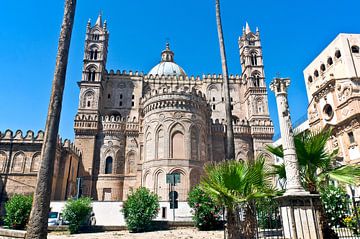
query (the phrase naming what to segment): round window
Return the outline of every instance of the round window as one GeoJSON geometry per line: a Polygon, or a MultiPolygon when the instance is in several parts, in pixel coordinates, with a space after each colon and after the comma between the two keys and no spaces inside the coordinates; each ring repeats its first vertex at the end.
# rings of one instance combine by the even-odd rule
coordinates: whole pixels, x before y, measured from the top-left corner
{"type": "Polygon", "coordinates": [[[333,117],[334,113],[334,112],[331,105],[330,104],[326,104],[323,109],[323,111],[325,115],[325,119],[328,120],[329,120],[333,117]]]}

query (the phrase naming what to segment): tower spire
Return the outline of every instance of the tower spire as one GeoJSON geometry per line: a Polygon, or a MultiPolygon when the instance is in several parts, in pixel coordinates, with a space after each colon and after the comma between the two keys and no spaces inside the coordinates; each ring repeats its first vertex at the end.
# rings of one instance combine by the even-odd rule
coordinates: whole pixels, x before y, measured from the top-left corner
{"type": "Polygon", "coordinates": [[[247,34],[251,32],[251,30],[247,21],[246,22],[246,26],[245,29],[246,27],[245,32],[247,34]]]}
{"type": "Polygon", "coordinates": [[[96,22],[95,25],[97,25],[101,27],[102,27],[102,16],[101,11],[99,14],[96,22]]]}

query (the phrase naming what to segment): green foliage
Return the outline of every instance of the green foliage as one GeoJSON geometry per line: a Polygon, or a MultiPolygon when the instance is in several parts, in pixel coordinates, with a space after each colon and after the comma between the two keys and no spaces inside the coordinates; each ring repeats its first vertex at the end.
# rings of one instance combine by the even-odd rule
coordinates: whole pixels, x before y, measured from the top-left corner
{"type": "Polygon", "coordinates": [[[350,202],[349,198],[345,191],[341,188],[333,186],[334,185],[329,185],[329,186],[325,188],[320,191],[321,200],[322,200],[324,206],[328,221],[330,225],[336,227],[340,227],[344,225],[344,219],[346,216],[348,208],[348,206],[350,202]]]}
{"type": "MultiPolygon", "coordinates": [[[[331,135],[331,130],[326,131],[312,132],[303,132],[295,135],[294,140],[300,171],[301,180],[305,189],[311,192],[315,193],[327,186],[330,180],[338,181],[339,183],[355,185],[360,183],[360,165],[356,165],[336,166],[335,161],[335,157],[339,150],[327,151],[326,145],[331,135]]],[[[267,150],[276,156],[283,158],[283,150],[281,146],[275,147],[268,145],[267,150]]],[[[279,178],[286,178],[285,171],[279,166],[274,166],[274,172],[278,172],[279,178]]]]}
{"type": "Polygon", "coordinates": [[[262,229],[276,229],[281,228],[281,220],[279,210],[279,206],[276,200],[272,198],[261,198],[263,199],[258,199],[256,202],[256,206],[257,216],[258,226],[262,229]]]}
{"type": "Polygon", "coordinates": [[[28,221],[30,215],[32,204],[33,197],[30,195],[27,196],[23,195],[15,194],[7,203],[6,201],[5,207],[6,213],[4,221],[7,226],[14,229],[24,229],[28,221]]]}
{"type": "Polygon", "coordinates": [[[213,198],[219,205],[234,209],[239,204],[248,202],[254,199],[261,198],[272,195],[276,193],[271,184],[271,178],[269,171],[265,165],[265,161],[263,157],[260,157],[253,161],[249,161],[245,162],[232,160],[227,161],[217,164],[207,164],[205,167],[205,175],[201,182],[201,188],[213,198]]]}
{"type": "Polygon", "coordinates": [[[141,187],[136,190],[137,191],[132,191],[127,200],[123,202],[123,207],[122,211],[124,214],[125,220],[127,224],[128,228],[130,232],[141,232],[151,230],[152,221],[157,215],[160,207],[159,203],[159,199],[157,195],[151,192],[147,188],[141,187]]]}
{"type": "Polygon", "coordinates": [[[69,199],[66,203],[65,207],[63,211],[63,216],[64,220],[69,222],[69,229],[71,234],[76,233],[79,231],[80,226],[86,224],[92,210],[91,201],[92,203],[91,198],[87,197],[82,197],[78,199],[69,199]]]}
{"type": "Polygon", "coordinates": [[[353,231],[354,235],[360,235],[360,231],[358,229],[358,218],[360,221],[360,207],[357,207],[353,212],[346,216],[343,220],[343,222],[346,226],[347,227],[353,231]]]}
{"type": "Polygon", "coordinates": [[[188,202],[189,206],[193,209],[193,219],[195,223],[195,226],[201,230],[212,230],[220,228],[222,224],[220,212],[221,212],[221,208],[211,199],[209,195],[204,192],[201,188],[197,186],[192,189],[189,193],[188,202]]]}

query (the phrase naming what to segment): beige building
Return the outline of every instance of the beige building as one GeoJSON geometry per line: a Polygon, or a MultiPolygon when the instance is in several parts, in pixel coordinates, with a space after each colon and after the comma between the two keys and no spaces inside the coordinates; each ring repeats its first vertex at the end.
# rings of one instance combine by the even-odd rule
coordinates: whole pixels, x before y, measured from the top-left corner
{"type": "Polygon", "coordinates": [[[303,70],[309,102],[308,112],[309,124],[310,130],[328,128],[334,128],[333,135],[327,146],[331,149],[339,148],[338,158],[345,163],[360,163],[360,150],[359,146],[360,138],[360,55],[359,51],[360,41],[360,34],[340,34],[303,70]]]}
{"type": "MultiPolygon", "coordinates": [[[[36,134],[32,131],[27,131],[25,136],[21,130],[14,132],[7,130],[4,132],[0,132],[0,173],[1,181],[0,190],[1,204],[14,194],[32,194],[35,190],[37,175],[40,166],[41,152],[44,136],[44,132],[40,131],[36,134]]],[[[63,142],[59,139],[57,146],[52,187],[52,191],[51,200],[64,200],[71,197],[76,196],[76,180],[79,163],[81,159],[80,151],[76,149],[74,145],[67,139],[63,142]]]]}
{"type": "MultiPolygon", "coordinates": [[[[166,173],[177,173],[181,174],[181,181],[176,187],[181,201],[186,199],[189,189],[198,183],[205,162],[224,160],[225,122],[224,89],[222,76],[212,74],[199,77],[188,76],[185,70],[175,63],[174,54],[169,45],[161,53],[160,63],[155,66],[146,74],[130,71],[115,71],[106,69],[109,35],[106,23],[99,16],[95,24],[88,23],[86,32],[84,62],[82,78],[78,83],[80,90],[78,111],[75,118],[75,145],[82,153],[82,168],[78,173],[83,179],[82,190],[83,194],[92,196],[95,200],[116,201],[125,199],[130,189],[138,187],[142,185],[159,194],[164,202],[168,199],[169,188],[166,182],[166,173]]],[[[264,145],[271,142],[273,134],[273,125],[269,115],[261,44],[259,31],[252,32],[247,24],[239,41],[239,47],[242,75],[230,75],[231,99],[232,103],[236,153],[236,160],[249,160],[261,153],[264,145]]]]}

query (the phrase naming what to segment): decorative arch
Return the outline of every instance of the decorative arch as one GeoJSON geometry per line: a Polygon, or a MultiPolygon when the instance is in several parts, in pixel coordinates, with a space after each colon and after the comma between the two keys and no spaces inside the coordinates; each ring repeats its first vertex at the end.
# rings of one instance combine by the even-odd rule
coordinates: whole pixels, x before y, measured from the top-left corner
{"type": "Polygon", "coordinates": [[[30,168],[30,172],[38,172],[40,168],[41,160],[41,153],[39,152],[37,152],[33,155],[30,168]]]}
{"type": "Polygon", "coordinates": [[[194,160],[198,160],[200,159],[199,150],[200,133],[198,127],[194,126],[192,126],[190,131],[191,137],[191,146],[190,144],[191,150],[191,159],[194,160]]]}
{"type": "Polygon", "coordinates": [[[85,108],[90,108],[94,107],[95,99],[95,92],[92,90],[89,90],[85,91],[82,98],[83,98],[82,103],[82,107],[85,108]]]}
{"type": "Polygon", "coordinates": [[[149,160],[153,159],[154,154],[153,153],[153,149],[152,145],[153,146],[152,134],[153,133],[149,132],[146,134],[145,141],[145,161],[149,161],[149,160]]]}
{"type": "Polygon", "coordinates": [[[96,79],[96,75],[97,67],[95,65],[91,65],[87,67],[87,80],[90,81],[95,81],[96,79]]]}
{"type": "Polygon", "coordinates": [[[148,170],[144,172],[143,181],[143,186],[147,188],[152,191],[153,191],[153,186],[152,188],[151,181],[152,181],[151,178],[150,170],[148,170]]]}
{"type": "Polygon", "coordinates": [[[188,192],[190,187],[189,186],[188,187],[189,183],[188,175],[184,169],[180,168],[174,168],[169,172],[172,173],[179,173],[180,175],[180,183],[177,184],[175,188],[175,191],[177,191],[179,196],[179,201],[186,201],[187,199],[188,192]]]}
{"type": "Polygon", "coordinates": [[[5,152],[1,151],[0,154],[0,172],[3,172],[4,171],[7,159],[7,156],[5,152]]]}
{"type": "Polygon", "coordinates": [[[14,155],[11,170],[13,172],[23,172],[24,170],[24,165],[26,158],[24,153],[22,152],[18,152],[14,155]]]}
{"type": "Polygon", "coordinates": [[[127,165],[126,170],[127,174],[135,174],[136,172],[136,164],[135,155],[136,157],[135,151],[130,151],[127,155],[127,165]]]}
{"type": "Polygon", "coordinates": [[[166,174],[164,170],[163,169],[159,169],[155,171],[154,176],[154,181],[155,185],[154,186],[155,192],[160,198],[160,200],[167,200],[168,186],[166,183],[166,174]]]}
{"type": "Polygon", "coordinates": [[[180,123],[176,123],[172,128],[170,132],[170,157],[176,159],[184,159],[185,157],[185,132],[184,128],[180,123]]]}
{"type": "Polygon", "coordinates": [[[250,58],[251,64],[252,66],[256,66],[258,65],[257,58],[258,56],[256,51],[251,51],[250,54],[250,58]]]}
{"type": "Polygon", "coordinates": [[[156,140],[155,145],[156,155],[156,159],[164,159],[165,157],[165,131],[163,126],[161,125],[160,125],[157,130],[156,133],[156,140]]]}
{"type": "Polygon", "coordinates": [[[252,77],[252,82],[254,87],[260,87],[261,85],[260,77],[261,73],[258,71],[253,71],[251,75],[252,77]]]}

